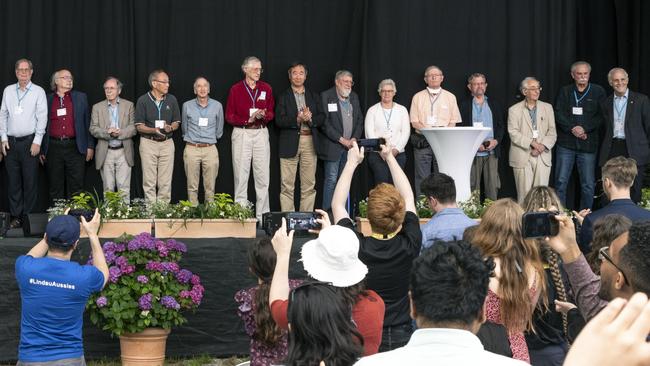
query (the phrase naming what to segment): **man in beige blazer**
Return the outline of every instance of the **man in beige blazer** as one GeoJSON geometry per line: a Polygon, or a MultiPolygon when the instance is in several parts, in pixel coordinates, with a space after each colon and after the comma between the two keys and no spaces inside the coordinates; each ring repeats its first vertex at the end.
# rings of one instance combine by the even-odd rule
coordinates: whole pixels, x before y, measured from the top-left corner
{"type": "Polygon", "coordinates": [[[552,105],[538,100],[542,89],[538,80],[533,77],[527,77],[520,83],[520,90],[525,99],[515,104],[509,108],[508,119],[508,131],[511,141],[509,156],[509,163],[513,169],[518,198],[521,203],[528,191],[535,186],[548,186],[552,162],[551,150],[556,142],[557,137],[555,125],[554,113],[552,105]]]}
{"type": "Polygon", "coordinates": [[[103,182],[104,191],[113,191],[117,188],[127,202],[130,202],[130,192],[131,170],[134,163],[132,137],[137,133],[134,124],[134,106],[132,102],[119,98],[123,84],[116,77],[108,77],[104,84],[106,100],[96,103],[92,109],[90,132],[97,140],[95,155],[96,169],[100,171],[103,182]]]}

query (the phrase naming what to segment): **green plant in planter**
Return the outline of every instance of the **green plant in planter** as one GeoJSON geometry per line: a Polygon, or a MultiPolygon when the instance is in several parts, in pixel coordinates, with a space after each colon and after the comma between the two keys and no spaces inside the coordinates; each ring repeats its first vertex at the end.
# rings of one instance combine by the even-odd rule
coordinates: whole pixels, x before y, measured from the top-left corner
{"type": "Polygon", "coordinates": [[[128,203],[124,198],[122,192],[112,192],[108,191],[104,193],[104,198],[100,206],[100,212],[102,216],[102,220],[121,219],[145,219],[150,218],[151,213],[149,208],[143,199],[135,199],[128,203]]]}
{"type": "Polygon", "coordinates": [[[200,218],[199,211],[191,202],[183,200],[175,204],[170,204],[172,203],[158,201],[151,206],[151,213],[155,218],[164,219],[183,219],[185,220],[193,218],[200,218]]]}
{"type": "Polygon", "coordinates": [[[201,213],[201,218],[208,219],[234,219],[242,222],[247,219],[254,218],[255,214],[252,208],[252,204],[248,202],[244,204],[235,202],[229,194],[225,193],[218,193],[213,196],[213,200],[209,201],[202,205],[199,205],[199,209],[201,213]]]}
{"type": "Polygon", "coordinates": [[[421,195],[415,203],[416,207],[416,212],[419,218],[430,218],[434,215],[428,203],[427,197],[423,195],[421,195]]]}
{"type": "Polygon", "coordinates": [[[640,206],[646,209],[650,210],[650,188],[643,188],[642,190],[642,194],[641,201],[637,204],[640,206]]]}
{"type": "Polygon", "coordinates": [[[71,197],[70,199],[58,199],[54,200],[54,206],[47,209],[48,216],[50,219],[55,216],[64,214],[67,209],[81,209],[92,210],[101,206],[101,204],[97,194],[91,194],[87,192],[79,192],[71,197]]]}
{"type": "Polygon", "coordinates": [[[368,200],[368,198],[367,198],[363,200],[361,200],[358,204],[358,213],[359,217],[363,218],[367,218],[368,200]]]}
{"type": "Polygon", "coordinates": [[[489,199],[485,199],[483,203],[480,200],[480,193],[477,189],[471,193],[471,194],[469,199],[458,204],[459,208],[461,208],[467,216],[473,219],[477,219],[481,217],[484,212],[493,202],[493,201],[489,199]]]}

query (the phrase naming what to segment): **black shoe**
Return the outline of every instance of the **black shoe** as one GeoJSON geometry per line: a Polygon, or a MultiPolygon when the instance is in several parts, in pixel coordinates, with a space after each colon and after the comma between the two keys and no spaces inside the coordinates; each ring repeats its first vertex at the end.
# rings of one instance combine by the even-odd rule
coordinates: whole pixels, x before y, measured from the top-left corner
{"type": "Polygon", "coordinates": [[[23,223],[21,219],[19,218],[15,218],[11,220],[10,225],[10,229],[13,229],[22,228],[23,223]]]}

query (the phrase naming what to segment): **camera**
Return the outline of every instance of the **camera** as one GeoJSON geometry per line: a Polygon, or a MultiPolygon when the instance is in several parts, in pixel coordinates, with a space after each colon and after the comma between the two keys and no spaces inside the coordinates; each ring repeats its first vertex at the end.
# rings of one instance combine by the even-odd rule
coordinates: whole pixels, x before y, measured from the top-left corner
{"type": "Polygon", "coordinates": [[[287,223],[287,232],[293,230],[297,233],[304,233],[311,229],[315,229],[317,230],[321,228],[321,224],[316,220],[320,218],[320,214],[313,212],[269,212],[263,214],[262,227],[267,234],[267,235],[271,236],[282,226],[282,218],[285,218],[287,223]]]}
{"type": "Polygon", "coordinates": [[[94,216],[94,210],[86,209],[73,209],[69,210],[68,215],[72,216],[77,218],[77,220],[81,221],[81,217],[83,216],[88,222],[92,220],[94,216]]]}
{"type": "Polygon", "coordinates": [[[526,212],[522,218],[522,230],[524,238],[539,238],[555,236],[559,233],[559,224],[554,215],[560,214],[557,212],[551,212],[545,211],[543,212],[526,212]]]}
{"type": "Polygon", "coordinates": [[[357,141],[359,148],[363,147],[365,152],[370,152],[375,151],[377,152],[381,150],[380,145],[384,145],[387,143],[386,142],[385,138],[371,138],[369,139],[361,139],[357,141]]]}

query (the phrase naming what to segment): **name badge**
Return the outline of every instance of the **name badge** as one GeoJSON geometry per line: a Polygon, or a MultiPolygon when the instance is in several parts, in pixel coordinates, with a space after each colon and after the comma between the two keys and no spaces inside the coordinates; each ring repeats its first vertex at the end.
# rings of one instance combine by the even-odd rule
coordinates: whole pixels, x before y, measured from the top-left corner
{"type": "Polygon", "coordinates": [[[328,106],[328,112],[337,112],[338,110],[338,104],[336,103],[329,103],[328,106]]]}
{"type": "Polygon", "coordinates": [[[22,114],[23,110],[21,106],[17,106],[14,111],[15,116],[16,115],[18,115],[22,114]]]}
{"type": "Polygon", "coordinates": [[[427,115],[427,124],[430,126],[436,126],[437,124],[437,116],[433,116],[429,115],[428,117],[427,115]]]}
{"type": "Polygon", "coordinates": [[[259,100],[265,100],[266,98],[266,91],[261,91],[260,95],[258,99],[259,100]]]}
{"type": "Polygon", "coordinates": [[[161,129],[164,128],[165,124],[165,120],[155,120],[155,128],[161,129]]]}
{"type": "Polygon", "coordinates": [[[572,114],[575,115],[583,115],[583,108],[581,107],[573,107],[572,110],[572,114]]]}
{"type": "Polygon", "coordinates": [[[61,108],[57,109],[57,115],[58,117],[65,116],[67,115],[67,111],[66,108],[61,108]]]}
{"type": "Polygon", "coordinates": [[[256,108],[250,108],[249,111],[249,117],[251,117],[260,109],[256,108]]]}
{"type": "Polygon", "coordinates": [[[480,128],[484,127],[483,122],[479,121],[475,122],[473,122],[473,127],[480,127],[480,128]]]}
{"type": "Polygon", "coordinates": [[[200,117],[199,120],[198,125],[202,127],[204,127],[208,126],[208,118],[206,117],[200,117]]]}
{"type": "Polygon", "coordinates": [[[535,139],[539,138],[539,134],[538,130],[533,130],[532,138],[535,139]]]}

